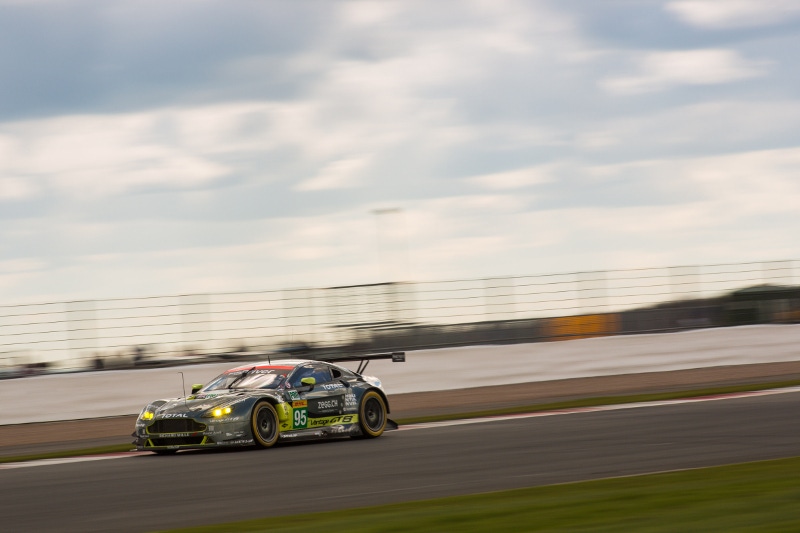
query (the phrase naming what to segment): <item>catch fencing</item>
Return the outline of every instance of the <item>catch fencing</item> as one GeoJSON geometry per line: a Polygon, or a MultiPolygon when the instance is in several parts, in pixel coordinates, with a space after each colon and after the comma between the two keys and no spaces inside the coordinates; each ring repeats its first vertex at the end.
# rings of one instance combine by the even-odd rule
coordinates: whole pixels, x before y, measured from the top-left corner
{"type": "Polygon", "coordinates": [[[330,353],[429,348],[472,344],[532,342],[746,324],[800,321],[800,288],[794,285],[797,260],[620,270],[429,282],[391,282],[356,286],[146,297],[0,306],[0,371],[7,376],[46,368],[68,370],[156,365],[240,356],[244,353],[279,351],[315,357],[330,353]]]}

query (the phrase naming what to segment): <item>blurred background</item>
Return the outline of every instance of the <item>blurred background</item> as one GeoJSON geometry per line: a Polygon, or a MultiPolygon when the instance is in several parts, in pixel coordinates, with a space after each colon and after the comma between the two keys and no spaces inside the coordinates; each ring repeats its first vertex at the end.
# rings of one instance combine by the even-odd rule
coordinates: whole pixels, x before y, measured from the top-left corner
{"type": "Polygon", "coordinates": [[[278,350],[315,356],[331,352],[542,340],[797,320],[797,231],[800,226],[799,82],[800,5],[790,0],[721,2],[710,0],[575,2],[402,1],[260,2],[0,0],[0,366],[5,377],[46,371],[152,365],[278,350]]]}
{"type": "Polygon", "coordinates": [[[747,325],[800,323],[800,286],[792,284],[799,263],[795,261],[593,272],[432,282],[395,282],[337,287],[77,301],[0,307],[4,325],[0,339],[0,377],[18,377],[56,371],[119,369],[284,356],[323,358],[331,354],[438,348],[467,345],[557,341],[624,334],[669,332],[703,328],[747,325]]]}

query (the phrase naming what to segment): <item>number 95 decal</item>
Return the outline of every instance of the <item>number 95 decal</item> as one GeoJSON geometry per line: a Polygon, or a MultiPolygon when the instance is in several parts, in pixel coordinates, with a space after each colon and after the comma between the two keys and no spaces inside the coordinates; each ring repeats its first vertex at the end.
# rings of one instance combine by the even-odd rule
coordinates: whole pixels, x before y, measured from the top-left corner
{"type": "Polygon", "coordinates": [[[308,423],[307,410],[306,408],[300,408],[298,409],[294,409],[293,418],[294,418],[293,423],[294,421],[293,428],[298,429],[306,428],[308,423]]]}

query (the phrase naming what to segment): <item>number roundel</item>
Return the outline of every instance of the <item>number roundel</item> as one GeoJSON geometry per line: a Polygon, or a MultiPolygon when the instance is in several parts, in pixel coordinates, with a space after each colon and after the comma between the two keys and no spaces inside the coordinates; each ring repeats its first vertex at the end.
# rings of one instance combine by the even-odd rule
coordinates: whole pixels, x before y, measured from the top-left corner
{"type": "Polygon", "coordinates": [[[293,414],[293,427],[296,429],[306,428],[308,423],[308,416],[306,408],[295,408],[293,414]]]}

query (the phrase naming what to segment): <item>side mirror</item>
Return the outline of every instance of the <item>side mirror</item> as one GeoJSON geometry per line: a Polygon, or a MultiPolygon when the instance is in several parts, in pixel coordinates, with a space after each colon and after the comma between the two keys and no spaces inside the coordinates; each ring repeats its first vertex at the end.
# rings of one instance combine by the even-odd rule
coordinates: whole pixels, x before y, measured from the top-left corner
{"type": "Polygon", "coordinates": [[[191,394],[193,395],[197,393],[203,386],[203,384],[193,384],[191,388],[191,394]]]}
{"type": "Polygon", "coordinates": [[[306,377],[301,379],[301,384],[313,388],[316,383],[316,379],[312,377],[306,377]]]}

